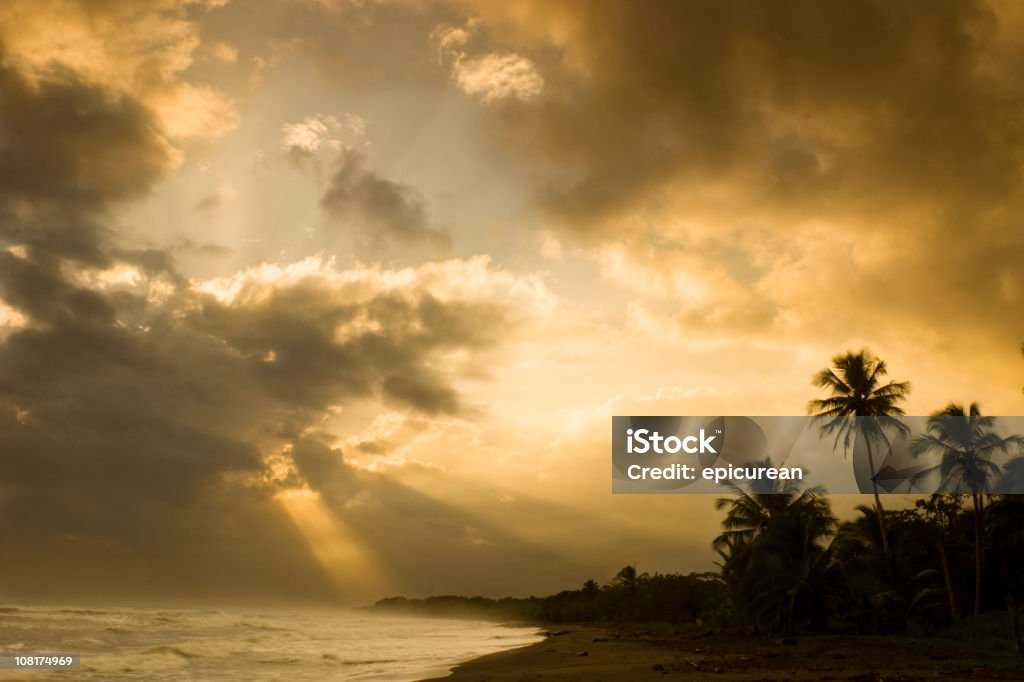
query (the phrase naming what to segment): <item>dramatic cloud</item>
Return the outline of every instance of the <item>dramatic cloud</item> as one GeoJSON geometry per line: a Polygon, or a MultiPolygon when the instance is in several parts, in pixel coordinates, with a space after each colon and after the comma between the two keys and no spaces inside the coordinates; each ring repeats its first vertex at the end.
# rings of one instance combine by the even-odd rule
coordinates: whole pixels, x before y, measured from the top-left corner
{"type": "Polygon", "coordinates": [[[0,161],[0,215],[0,237],[8,248],[0,253],[0,297],[27,317],[50,324],[73,316],[111,320],[113,313],[105,299],[68,282],[61,271],[62,261],[102,267],[111,261],[104,243],[109,233],[103,222],[110,204],[144,195],[178,161],[175,153],[156,130],[151,113],[134,98],[81,82],[72,72],[60,72],[32,81],[9,65],[0,70],[0,126],[7,150],[0,161]]]}
{"type": "Polygon", "coordinates": [[[4,200],[20,198],[73,209],[98,209],[107,202],[139,197],[177,162],[177,155],[155,128],[152,113],[133,98],[82,81],[75,72],[60,70],[31,80],[8,64],[0,68],[0,113],[5,152],[0,162],[0,177],[4,200]]]}
{"type": "Polygon", "coordinates": [[[40,2],[20,0],[6,3],[0,9],[0,40],[5,44],[7,65],[23,71],[31,79],[62,69],[72,71],[83,81],[115,92],[129,94],[150,108],[166,133],[176,138],[215,138],[236,126],[235,103],[229,96],[212,86],[183,79],[183,74],[193,63],[193,54],[199,44],[198,25],[191,17],[223,6],[223,2],[196,2],[192,0],[147,0],[136,2],[87,2],[80,0],[47,0],[40,2]]]}
{"type": "Polygon", "coordinates": [[[627,206],[670,183],[681,188],[697,209],[715,198],[707,194],[717,183],[728,182],[728,201],[788,204],[831,197],[884,205],[897,193],[903,201],[930,197],[939,186],[958,195],[1000,196],[1010,185],[1018,141],[1010,115],[1020,94],[1020,83],[997,81],[981,70],[998,18],[982,4],[945,2],[924,15],[908,4],[864,1],[838,10],[800,2],[752,9],[743,3],[700,2],[669,6],[658,3],[603,4],[529,3],[507,13],[517,21],[517,30],[559,48],[560,57],[545,64],[554,71],[552,96],[534,111],[521,140],[549,160],[572,164],[577,171],[574,181],[550,187],[551,207],[583,217],[627,206]]]}
{"type": "Polygon", "coordinates": [[[336,220],[354,224],[368,231],[375,240],[419,241],[445,246],[449,237],[428,225],[426,209],[422,198],[412,187],[385,178],[366,168],[365,155],[351,148],[344,148],[339,156],[321,203],[326,212],[336,220]]]}
{"type": "MultiPolygon", "coordinates": [[[[87,594],[90,588],[123,586],[128,591],[145,590],[152,576],[136,569],[152,560],[163,564],[160,592],[181,589],[172,576],[195,580],[198,591],[229,576],[239,555],[217,554],[212,520],[194,517],[204,505],[219,516],[224,510],[215,491],[228,473],[255,475],[261,467],[260,453],[226,422],[218,423],[218,402],[203,408],[204,396],[250,408],[255,403],[237,390],[244,379],[210,355],[224,352],[194,335],[173,333],[163,315],[181,283],[166,253],[121,250],[115,246],[111,209],[123,201],[143,196],[176,165],[177,155],[165,141],[151,109],[132,96],[60,67],[36,73],[18,71],[11,59],[0,73],[0,125],[7,150],[1,166],[4,251],[0,252],[0,301],[16,314],[0,346],[0,438],[6,459],[0,489],[4,511],[0,524],[21,541],[27,553],[4,567],[5,581],[28,594],[45,594],[47,581],[66,593],[87,594]],[[191,526],[198,531],[193,563],[183,566],[184,528],[191,526]],[[78,570],[62,578],[57,568],[73,560],[78,570]],[[219,373],[228,395],[206,382],[219,373]],[[41,554],[60,558],[40,569],[41,554]],[[205,378],[192,372],[210,360],[205,378]]],[[[271,506],[243,490],[231,518],[265,519],[267,536],[276,534],[279,546],[296,547],[295,533],[266,515],[271,506]]],[[[299,561],[290,565],[271,559],[263,576],[247,583],[250,590],[269,575],[318,584],[315,566],[299,561]]]]}
{"type": "Polygon", "coordinates": [[[868,326],[884,331],[911,319],[934,332],[961,334],[1009,348],[1021,333],[1005,314],[1006,306],[1019,306],[1024,285],[1017,263],[1024,261],[1024,238],[1014,218],[1024,206],[1020,169],[1024,159],[1022,49],[1018,40],[1021,14],[1009,3],[941,2],[922,12],[913,3],[865,0],[836,7],[800,1],[753,7],[743,2],[516,3],[515,7],[473,4],[480,21],[472,32],[435,34],[456,54],[472,39],[484,49],[511,46],[534,61],[546,80],[544,92],[529,102],[506,101],[496,111],[514,148],[536,163],[538,200],[563,227],[587,243],[609,280],[660,281],[661,293],[638,302],[657,318],[672,319],[680,334],[755,335],[769,340],[791,332],[829,346],[868,326]]]}
{"type": "Polygon", "coordinates": [[[416,278],[406,286],[381,288],[378,282],[389,278],[388,272],[366,273],[364,278],[350,278],[347,273],[334,273],[331,266],[314,260],[278,271],[264,269],[239,274],[229,282],[213,281],[200,286],[210,293],[186,319],[197,329],[220,338],[246,358],[256,378],[269,393],[287,402],[321,409],[345,398],[377,395],[412,407],[426,413],[457,412],[460,407],[455,393],[431,365],[430,358],[459,349],[484,348],[496,342],[502,327],[502,312],[495,304],[443,299],[417,286],[416,278]],[[295,270],[310,273],[296,279],[295,270]]]}
{"type": "MultiPolygon", "coordinates": [[[[456,261],[415,270],[341,269],[325,259],[245,269],[228,278],[191,279],[180,272],[172,255],[181,249],[131,247],[117,215],[124,203],[145,197],[179,165],[180,153],[166,140],[210,131],[232,119],[207,86],[169,82],[187,66],[195,45],[193,27],[169,4],[134,17],[142,24],[182,31],[181,46],[157,49],[131,41],[108,45],[92,38],[119,15],[96,14],[94,29],[69,7],[66,31],[86,31],[74,44],[88,56],[78,64],[36,60],[24,35],[0,69],[0,213],[0,442],[5,462],[0,478],[0,528],[20,545],[18,556],[0,567],[4,588],[25,596],[176,595],[239,597],[272,592],[275,598],[346,594],[344,587],[332,583],[301,525],[278,499],[284,487],[316,484],[316,474],[300,456],[289,467],[308,471],[311,480],[279,478],[276,468],[282,447],[324,430],[324,420],[347,404],[384,405],[428,416],[459,414],[468,408],[454,384],[460,372],[486,373],[469,358],[496,346],[507,326],[502,291],[525,284],[480,260],[456,261]],[[142,87],[135,79],[148,52],[160,84],[142,87]],[[484,279],[470,292],[463,282],[484,279]],[[196,95],[194,102],[165,100],[196,95]]],[[[348,197],[336,197],[331,207],[341,211],[345,201],[386,230],[427,233],[420,201],[408,188],[368,173],[356,158],[348,197]]],[[[36,18],[31,8],[6,6],[1,16],[32,26],[36,18]]],[[[351,116],[326,123],[362,135],[365,122],[351,116]]],[[[218,189],[199,201],[201,211],[217,207],[229,193],[218,189]]]]}
{"type": "MultiPolygon", "coordinates": [[[[23,539],[22,560],[31,561],[35,551],[72,552],[69,536],[108,544],[122,554],[146,553],[149,543],[178,541],[169,536],[197,504],[215,504],[224,525],[238,521],[235,506],[266,507],[277,486],[266,488],[264,456],[319,422],[335,404],[380,400],[427,415],[458,412],[463,408],[443,360],[448,353],[491,347],[502,333],[503,315],[497,303],[432,294],[420,286],[433,272],[335,271],[329,264],[307,263],[290,268],[250,271],[228,281],[197,282],[184,291],[163,278],[127,268],[76,275],[89,289],[63,282],[64,293],[42,310],[52,321],[44,327],[35,313],[24,328],[15,329],[0,348],[0,381],[5,420],[0,429],[7,464],[1,485],[18,514],[6,516],[23,539]],[[160,524],[132,510],[161,508],[160,524]]],[[[12,255],[4,264],[11,280],[22,276],[28,266],[12,255]]],[[[305,461],[298,467],[318,479],[305,461]]],[[[193,572],[210,557],[197,557],[193,572]]],[[[225,579],[219,573],[202,584],[225,579]]],[[[41,307],[18,306],[33,313],[41,307]]]]}
{"type": "Polygon", "coordinates": [[[837,348],[870,346],[915,387],[908,410],[924,412],[953,397],[1012,412],[1020,397],[1024,236],[1020,229],[1024,153],[1024,10],[1005,2],[849,2],[841,5],[789,0],[766,6],[744,2],[286,2],[25,0],[0,5],[0,531],[19,550],[0,563],[0,587],[13,598],[374,598],[390,592],[470,591],[496,595],[557,590],[639,559],[643,570],[700,570],[712,566],[707,544],[718,523],[708,500],[607,496],[607,416],[624,413],[801,411],[813,392],[807,380],[837,348]]]}

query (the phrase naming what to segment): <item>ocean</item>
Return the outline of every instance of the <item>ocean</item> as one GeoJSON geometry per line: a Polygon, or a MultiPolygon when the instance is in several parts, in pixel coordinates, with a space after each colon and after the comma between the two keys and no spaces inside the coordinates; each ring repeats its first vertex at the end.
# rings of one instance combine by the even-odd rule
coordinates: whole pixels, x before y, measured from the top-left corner
{"type": "Polygon", "coordinates": [[[0,607],[0,653],[14,654],[47,652],[81,653],[81,671],[0,670],[0,680],[265,680],[391,680],[397,682],[444,675],[454,664],[490,653],[526,645],[541,639],[535,628],[503,626],[492,622],[376,615],[356,610],[192,610],[121,608],[108,609],[0,607]]]}

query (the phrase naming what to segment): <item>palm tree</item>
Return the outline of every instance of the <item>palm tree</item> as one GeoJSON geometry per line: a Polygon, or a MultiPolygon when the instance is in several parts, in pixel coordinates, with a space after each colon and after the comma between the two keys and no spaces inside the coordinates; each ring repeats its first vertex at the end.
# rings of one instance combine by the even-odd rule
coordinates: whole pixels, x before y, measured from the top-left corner
{"type": "Polygon", "coordinates": [[[1006,453],[1013,447],[1024,448],[1024,437],[1016,434],[1003,438],[994,431],[995,418],[982,416],[978,404],[972,402],[968,409],[956,402],[951,402],[941,410],[933,414],[928,420],[925,433],[915,438],[912,449],[914,456],[930,453],[938,453],[940,460],[938,464],[921,472],[919,476],[938,471],[941,478],[937,492],[967,493],[971,494],[974,517],[975,586],[974,615],[980,615],[984,550],[982,541],[984,514],[984,495],[992,491],[992,484],[1001,471],[1000,466],[990,459],[997,453],[1006,453]]]}
{"type": "Polygon", "coordinates": [[[889,556],[889,546],[885,523],[885,516],[874,477],[876,473],[872,443],[876,441],[888,442],[885,433],[890,430],[903,434],[909,433],[908,427],[896,417],[906,414],[898,404],[906,398],[911,387],[909,382],[881,382],[888,372],[886,363],[865,349],[855,352],[849,351],[832,358],[832,367],[823,369],[813,377],[812,384],[829,392],[828,398],[808,402],[808,414],[814,417],[821,435],[834,435],[836,448],[842,443],[844,454],[848,451],[858,433],[864,438],[872,477],[872,485],[884,552],[889,556]]]}
{"type": "MultiPolygon", "coordinates": [[[[819,496],[824,490],[818,486],[803,491],[800,481],[772,479],[748,481],[749,490],[745,490],[731,482],[725,482],[736,497],[720,498],[715,502],[716,510],[727,509],[726,517],[722,523],[724,530],[713,542],[713,548],[719,553],[728,546],[740,549],[769,528],[774,520],[797,511],[808,512],[815,516],[828,509],[828,503],[819,496]]],[[[757,462],[754,466],[769,467],[773,466],[770,458],[757,462]]]]}
{"type": "MultiPolygon", "coordinates": [[[[722,558],[722,577],[733,593],[735,605],[746,617],[749,624],[759,627],[790,629],[803,620],[817,618],[825,612],[822,603],[830,591],[827,585],[832,565],[826,542],[837,525],[828,501],[820,496],[821,488],[802,490],[799,482],[774,480],[750,482],[746,490],[730,483],[735,496],[716,500],[716,509],[727,509],[722,532],[713,542],[714,549],[722,558]]],[[[763,460],[758,466],[771,466],[770,460],[763,460]]]]}
{"type": "Polygon", "coordinates": [[[641,585],[648,580],[649,577],[647,573],[638,574],[635,564],[623,567],[612,580],[612,585],[625,593],[628,613],[629,617],[634,618],[636,617],[637,596],[641,585]]]}
{"type": "Polygon", "coordinates": [[[962,498],[958,495],[934,493],[927,498],[916,500],[915,506],[927,527],[925,534],[935,542],[942,569],[951,621],[958,621],[961,615],[949,556],[950,546],[954,538],[954,528],[963,506],[962,498]]]}
{"type": "Polygon", "coordinates": [[[849,595],[853,602],[855,615],[865,604],[870,604],[875,626],[904,627],[913,615],[931,611],[940,605],[946,590],[941,587],[941,573],[928,567],[932,558],[926,521],[912,511],[904,510],[891,513],[887,528],[892,552],[887,557],[881,543],[880,527],[876,518],[878,509],[860,504],[857,509],[859,517],[840,526],[833,543],[837,562],[841,563],[849,588],[849,595]]]}
{"type": "Polygon", "coordinates": [[[988,560],[994,569],[989,572],[1001,585],[1009,617],[1011,634],[1019,654],[1024,656],[1024,635],[1021,631],[1020,624],[1019,604],[1024,595],[1024,523],[1024,500],[1021,495],[1007,494],[999,497],[987,510],[987,522],[989,533],[989,549],[988,560]]]}
{"type": "Polygon", "coordinates": [[[631,595],[635,595],[641,577],[637,572],[635,564],[623,567],[612,580],[613,585],[619,586],[626,590],[631,595]]]}

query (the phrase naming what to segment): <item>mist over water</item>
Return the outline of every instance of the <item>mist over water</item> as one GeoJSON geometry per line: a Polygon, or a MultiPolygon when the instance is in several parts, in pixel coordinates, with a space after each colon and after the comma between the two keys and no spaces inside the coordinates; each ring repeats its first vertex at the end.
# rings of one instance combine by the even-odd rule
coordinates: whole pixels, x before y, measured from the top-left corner
{"type": "Polygon", "coordinates": [[[117,608],[105,609],[0,607],[0,653],[81,652],[81,671],[46,671],[0,670],[0,680],[102,679],[149,680],[376,680],[414,680],[444,674],[453,664],[485,654],[529,644],[540,639],[535,628],[507,627],[492,622],[371,615],[354,611],[220,611],[117,608]]]}

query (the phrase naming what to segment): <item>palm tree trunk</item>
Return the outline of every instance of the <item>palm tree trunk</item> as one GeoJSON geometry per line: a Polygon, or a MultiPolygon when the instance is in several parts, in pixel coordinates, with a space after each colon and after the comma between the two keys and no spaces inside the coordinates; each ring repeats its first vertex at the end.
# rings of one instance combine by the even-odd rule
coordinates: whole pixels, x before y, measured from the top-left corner
{"type": "Polygon", "coordinates": [[[882,542],[883,552],[887,559],[890,557],[890,551],[884,512],[874,477],[876,473],[870,436],[865,438],[872,479],[872,485],[881,537],[882,542]]]}
{"type": "Polygon", "coordinates": [[[983,558],[984,554],[982,538],[983,510],[983,502],[979,493],[972,493],[972,501],[974,516],[975,571],[975,589],[973,614],[976,618],[981,612],[983,577],[983,558]]]}
{"type": "Polygon", "coordinates": [[[1006,592],[1006,602],[1008,613],[1010,620],[1011,632],[1015,643],[1016,649],[1019,655],[1024,655],[1024,639],[1021,634],[1019,619],[1019,613],[1012,589],[1006,592]]]}
{"type": "Polygon", "coordinates": [[[940,538],[937,543],[939,553],[942,567],[950,611],[951,621],[955,621],[959,620],[960,614],[950,568],[948,556],[944,542],[940,538]]]}

